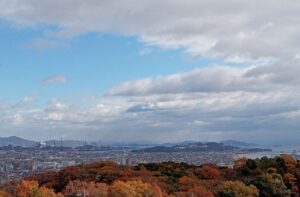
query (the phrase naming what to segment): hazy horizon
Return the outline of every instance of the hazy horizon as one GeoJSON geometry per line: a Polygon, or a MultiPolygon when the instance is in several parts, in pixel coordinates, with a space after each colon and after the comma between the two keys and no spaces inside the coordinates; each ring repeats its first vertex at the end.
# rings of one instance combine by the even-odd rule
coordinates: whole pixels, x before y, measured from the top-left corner
{"type": "Polygon", "coordinates": [[[231,139],[262,144],[296,144],[300,136],[300,80],[299,76],[300,64],[299,34],[300,30],[300,2],[294,1],[277,2],[271,1],[245,1],[231,0],[221,1],[167,0],[161,1],[155,0],[97,1],[63,0],[58,3],[50,0],[36,0],[22,1],[0,0],[0,136],[18,136],[33,140],[58,139],[85,139],[89,141],[116,141],[131,142],[146,141],[153,142],[206,141],[218,141],[231,139]]]}

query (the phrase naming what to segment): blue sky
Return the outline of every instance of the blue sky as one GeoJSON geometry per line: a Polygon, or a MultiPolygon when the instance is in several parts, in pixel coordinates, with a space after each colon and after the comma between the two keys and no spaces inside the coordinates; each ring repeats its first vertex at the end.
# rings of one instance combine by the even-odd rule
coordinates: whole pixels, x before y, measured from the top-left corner
{"type": "Polygon", "coordinates": [[[298,20],[300,3],[293,1],[287,1],[283,3],[256,0],[249,2],[236,0],[210,1],[153,0],[97,1],[63,0],[58,3],[51,0],[37,0],[21,1],[0,0],[0,136],[16,135],[37,140],[66,138],[111,141],[137,141],[174,142],[186,140],[213,141],[233,139],[263,143],[298,143],[300,123],[299,39],[300,25],[298,20]]]}
{"type": "Polygon", "coordinates": [[[0,40],[1,44],[0,49],[1,57],[0,91],[6,93],[1,97],[16,102],[25,96],[37,96],[42,100],[46,100],[50,97],[68,98],[69,97],[84,95],[103,95],[114,85],[126,81],[139,79],[147,77],[152,77],[186,71],[199,67],[215,63],[207,59],[199,58],[191,58],[181,50],[166,50],[155,47],[148,47],[138,41],[136,37],[122,36],[110,33],[86,33],[70,40],[59,40],[62,46],[40,48],[33,46],[32,42],[43,37],[45,27],[29,28],[15,27],[7,23],[2,23],[0,27],[0,40]],[[47,85],[42,84],[41,81],[50,76],[66,76],[66,83],[55,83],[47,85]]]}

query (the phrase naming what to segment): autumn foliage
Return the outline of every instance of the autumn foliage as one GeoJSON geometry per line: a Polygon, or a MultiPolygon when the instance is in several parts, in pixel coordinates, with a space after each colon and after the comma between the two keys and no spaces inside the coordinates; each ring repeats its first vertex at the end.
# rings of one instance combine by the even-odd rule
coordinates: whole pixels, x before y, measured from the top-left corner
{"type": "Polygon", "coordinates": [[[239,181],[224,181],[217,187],[217,191],[220,196],[245,196],[258,197],[259,195],[259,190],[253,185],[246,186],[245,184],[239,181]]]}
{"type": "Polygon", "coordinates": [[[121,181],[117,181],[113,183],[113,184],[109,189],[108,196],[110,197],[125,196],[123,197],[135,196],[139,196],[159,197],[163,197],[163,194],[161,190],[158,186],[147,183],[145,183],[141,181],[129,181],[125,182],[121,181]]]}
{"type": "Polygon", "coordinates": [[[232,167],[217,166],[212,164],[204,164],[200,166],[189,165],[185,163],[175,163],[171,162],[142,164],[135,166],[124,166],[118,165],[112,162],[98,162],[86,165],[81,165],[69,167],[57,172],[48,172],[34,175],[23,180],[15,182],[13,181],[4,183],[0,192],[0,197],[109,197],[212,197],[216,196],[223,197],[274,197],[299,196],[300,186],[300,162],[288,155],[283,155],[279,157],[271,158],[264,157],[256,160],[242,158],[236,161],[232,167]]]}
{"type": "Polygon", "coordinates": [[[32,181],[28,181],[22,180],[17,186],[15,190],[15,192],[16,196],[21,197],[63,197],[63,195],[59,193],[56,193],[51,189],[44,187],[45,186],[39,187],[39,186],[38,182],[31,180],[32,181]]]}

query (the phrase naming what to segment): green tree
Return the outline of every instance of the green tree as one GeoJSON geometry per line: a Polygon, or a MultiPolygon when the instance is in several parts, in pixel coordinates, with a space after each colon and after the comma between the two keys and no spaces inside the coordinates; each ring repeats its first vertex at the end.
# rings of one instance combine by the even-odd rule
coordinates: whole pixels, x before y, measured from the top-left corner
{"type": "Polygon", "coordinates": [[[218,196],[223,197],[257,197],[259,196],[259,192],[257,188],[255,186],[251,185],[248,186],[243,183],[239,181],[224,181],[224,182],[220,184],[217,188],[218,196]]]}
{"type": "Polygon", "coordinates": [[[272,174],[263,174],[259,176],[258,176],[253,180],[250,182],[254,185],[259,189],[261,197],[283,197],[290,196],[290,192],[287,188],[284,183],[281,175],[279,174],[274,173],[272,174]]]}

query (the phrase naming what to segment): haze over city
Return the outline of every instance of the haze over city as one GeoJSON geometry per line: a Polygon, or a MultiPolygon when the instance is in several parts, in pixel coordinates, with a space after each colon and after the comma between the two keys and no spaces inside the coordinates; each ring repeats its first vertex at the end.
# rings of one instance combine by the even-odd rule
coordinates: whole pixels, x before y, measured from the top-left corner
{"type": "Polygon", "coordinates": [[[287,144],[296,143],[300,136],[300,83],[299,79],[300,65],[299,35],[300,29],[300,1],[251,1],[229,0],[225,1],[165,0],[91,1],[67,0],[58,2],[51,0],[0,0],[0,136],[18,136],[32,140],[43,141],[49,139],[64,139],[117,142],[177,142],[189,140],[198,141],[219,141],[229,139],[265,144],[287,144]]]}

